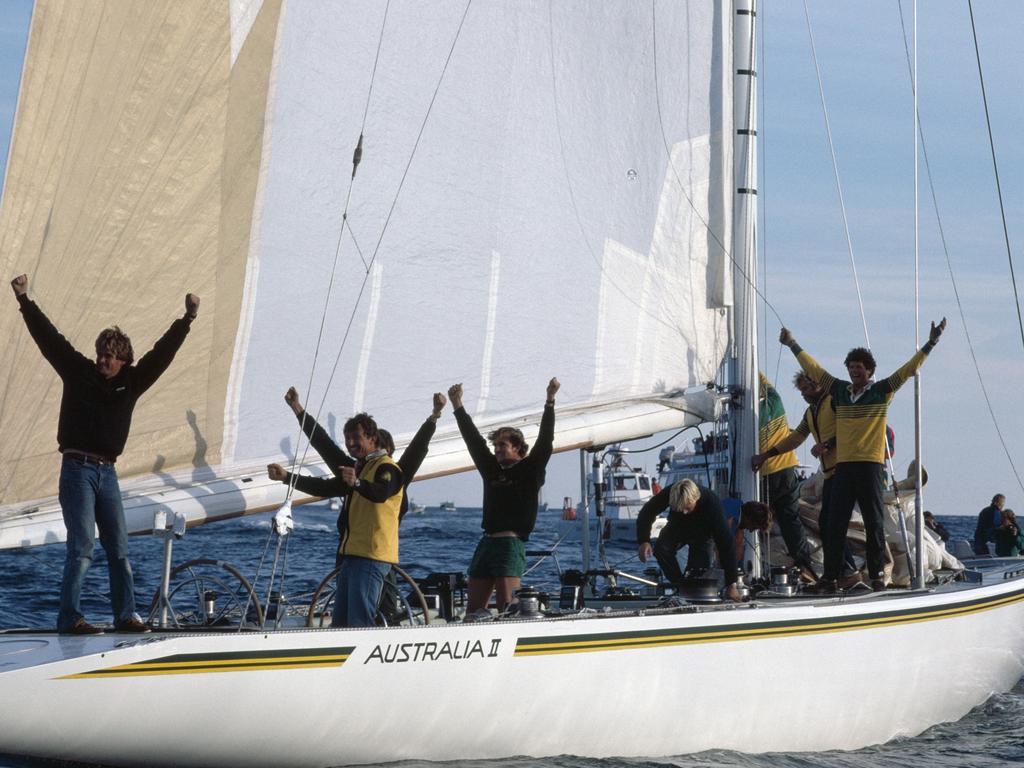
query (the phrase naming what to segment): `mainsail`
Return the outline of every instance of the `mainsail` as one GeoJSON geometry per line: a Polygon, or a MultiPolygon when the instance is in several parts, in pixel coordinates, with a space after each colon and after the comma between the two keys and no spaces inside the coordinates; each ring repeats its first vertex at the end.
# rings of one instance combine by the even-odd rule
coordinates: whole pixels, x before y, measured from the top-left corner
{"type": "MultiPolygon", "coordinates": [[[[144,351],[177,314],[187,290],[203,297],[201,316],[171,369],[139,404],[126,453],[118,463],[131,529],[145,530],[157,508],[183,509],[193,522],[242,514],[278,503],[285,487],[267,481],[260,468],[298,451],[296,422],[280,398],[293,383],[325,424],[366,409],[403,442],[429,412],[430,394],[461,380],[477,424],[536,424],[547,378],[560,377],[557,450],[625,439],[713,416],[715,398],[704,390],[717,376],[727,348],[732,196],[731,17],[726,3],[369,2],[311,3],[253,0],[130,3],[93,6],[36,0],[0,216],[0,260],[7,276],[28,272],[33,296],[70,340],[86,354],[100,328],[118,322],[144,351]],[[361,161],[353,177],[353,152],[362,137],[361,161]]],[[[59,381],[28,337],[12,301],[0,319],[9,367],[0,389],[0,548],[62,540],[63,526],[54,502],[59,381]]],[[[457,471],[471,464],[453,427],[442,422],[422,477],[457,471]]]]}

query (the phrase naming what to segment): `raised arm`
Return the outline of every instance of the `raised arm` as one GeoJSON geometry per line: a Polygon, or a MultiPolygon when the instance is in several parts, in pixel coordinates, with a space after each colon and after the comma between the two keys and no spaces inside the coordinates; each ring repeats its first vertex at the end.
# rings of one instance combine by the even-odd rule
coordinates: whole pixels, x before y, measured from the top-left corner
{"type": "Polygon", "coordinates": [[[826,389],[830,389],[836,378],[818,364],[810,354],[803,350],[787,328],[783,327],[780,331],[779,342],[790,348],[804,371],[811,379],[823,385],[826,389]]]}
{"type": "Polygon", "coordinates": [[[63,376],[75,369],[84,366],[90,368],[93,364],[89,359],[77,351],[60,333],[38,306],[27,294],[28,280],[26,273],[12,279],[11,285],[19,305],[27,329],[43,355],[59,375],[63,376]]]}
{"type": "Polygon", "coordinates": [[[173,360],[189,331],[192,322],[197,316],[200,300],[196,294],[188,293],[185,298],[185,315],[173,322],[171,326],[149,351],[136,363],[135,372],[139,394],[152,386],[173,360]]]}
{"type": "Polygon", "coordinates": [[[16,298],[27,294],[28,279],[26,274],[22,274],[12,279],[11,284],[13,290],[15,294],[16,298]]]}
{"type": "Polygon", "coordinates": [[[553,449],[554,427],[554,415],[555,396],[560,387],[557,378],[553,377],[547,385],[544,412],[540,424],[538,435],[530,455],[536,463],[537,468],[545,468],[553,449]]]}
{"type": "Polygon", "coordinates": [[[938,342],[946,326],[945,316],[938,325],[932,321],[928,341],[902,366],[895,372],[880,382],[880,388],[884,391],[894,392],[898,389],[921,368],[928,355],[938,342]]]}
{"type": "Polygon", "coordinates": [[[498,467],[494,456],[487,446],[486,440],[480,434],[468,413],[464,409],[462,402],[463,390],[462,383],[451,385],[448,391],[448,395],[458,427],[473,461],[478,470],[488,476],[498,467]]]}
{"type": "Polygon", "coordinates": [[[447,401],[444,394],[436,391],[433,395],[433,406],[431,414],[419,429],[402,454],[401,458],[397,462],[403,473],[405,486],[413,480],[428,452],[429,443],[436,430],[436,424],[447,401]]]}
{"type": "Polygon", "coordinates": [[[332,471],[344,466],[355,466],[355,461],[347,452],[331,439],[329,435],[315,419],[303,407],[299,399],[297,391],[294,387],[290,387],[286,393],[284,399],[296,416],[303,431],[309,439],[311,447],[316,451],[332,471]]]}

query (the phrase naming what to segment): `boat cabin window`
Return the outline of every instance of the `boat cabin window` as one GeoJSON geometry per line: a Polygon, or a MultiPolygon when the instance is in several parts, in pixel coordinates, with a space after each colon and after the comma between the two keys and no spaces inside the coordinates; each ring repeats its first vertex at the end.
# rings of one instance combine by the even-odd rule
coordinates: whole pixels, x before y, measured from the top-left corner
{"type": "Polygon", "coordinates": [[[639,477],[639,486],[641,490],[651,490],[650,480],[648,477],[639,477]]]}

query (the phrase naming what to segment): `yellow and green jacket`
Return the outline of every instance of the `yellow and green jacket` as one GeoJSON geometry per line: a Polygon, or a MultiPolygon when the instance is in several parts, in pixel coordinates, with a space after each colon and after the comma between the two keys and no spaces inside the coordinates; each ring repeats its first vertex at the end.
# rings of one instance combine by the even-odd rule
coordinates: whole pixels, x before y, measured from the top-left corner
{"type": "Polygon", "coordinates": [[[394,564],[398,562],[399,544],[399,515],[403,493],[402,472],[396,463],[384,452],[367,460],[359,474],[359,487],[352,489],[346,500],[347,526],[338,549],[341,555],[356,556],[394,564]]]}
{"type": "Polygon", "coordinates": [[[784,438],[773,447],[780,453],[791,451],[803,444],[807,437],[813,435],[816,443],[830,443],[833,449],[827,454],[819,458],[823,474],[826,479],[830,478],[834,472],[836,461],[836,419],[831,395],[827,391],[817,402],[807,408],[800,423],[784,438]]]}
{"type": "MultiPolygon", "coordinates": [[[[759,453],[763,453],[776,446],[789,435],[790,431],[781,398],[763,373],[759,373],[760,387],[759,426],[759,453]]],[[[769,458],[762,464],[760,472],[763,477],[797,465],[798,461],[791,448],[784,452],[780,451],[778,455],[769,458]]]]}
{"type": "Polygon", "coordinates": [[[887,409],[896,391],[920,369],[933,345],[929,341],[915,355],[894,373],[880,381],[873,381],[855,398],[852,392],[852,384],[848,381],[837,379],[821,367],[806,351],[794,344],[792,349],[804,371],[813,379],[823,385],[831,395],[835,409],[837,452],[835,463],[856,462],[884,463],[886,451],[885,434],[887,409]]]}

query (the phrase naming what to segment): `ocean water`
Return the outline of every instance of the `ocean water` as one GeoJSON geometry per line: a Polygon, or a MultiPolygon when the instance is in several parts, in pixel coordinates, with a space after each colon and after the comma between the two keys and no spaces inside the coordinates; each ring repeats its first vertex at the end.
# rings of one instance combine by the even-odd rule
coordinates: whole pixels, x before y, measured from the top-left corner
{"type": "MultiPolygon", "coordinates": [[[[405,768],[444,765],[458,768],[642,768],[649,766],[768,768],[801,768],[808,765],[830,768],[873,768],[877,766],[997,767],[1024,764],[1024,685],[1022,681],[1010,692],[994,696],[958,722],[938,725],[917,737],[851,752],[748,754],[719,751],[661,759],[596,759],[565,756],[542,759],[517,758],[498,761],[462,761],[444,764],[413,762],[397,763],[405,768]]],[[[258,594],[265,595],[272,564],[277,559],[277,573],[285,571],[284,583],[277,578],[273,586],[296,605],[307,603],[314,588],[333,567],[336,542],[335,515],[325,504],[295,508],[295,530],[279,550],[271,533],[269,516],[257,516],[194,529],[174,545],[173,563],[205,557],[229,562],[256,584],[258,594]]],[[[55,545],[36,549],[0,552],[0,627],[54,626],[64,545],[55,545]]],[[[429,507],[423,515],[409,515],[402,524],[402,567],[414,576],[464,570],[479,536],[480,509],[461,509],[453,513],[429,507]]],[[[553,553],[534,557],[524,583],[540,587],[556,585],[558,569],[581,567],[578,527],[560,522],[558,510],[542,515],[527,549],[553,553]]],[[[162,543],[147,536],[130,540],[141,614],[158,585],[163,554],[162,543]]],[[[83,607],[90,621],[109,622],[104,556],[97,545],[97,558],[88,578],[83,607]]],[[[609,565],[638,573],[642,570],[633,544],[611,542],[606,553],[609,565]]],[[[969,538],[973,532],[973,518],[953,517],[941,519],[956,538],[969,538]]],[[[50,767],[58,763],[0,756],[0,768],[50,767]]],[[[667,714],[651,722],[653,727],[672,727],[677,718],[667,714]]],[[[781,711],[765,713],[766,718],[784,716],[781,711]]]]}

